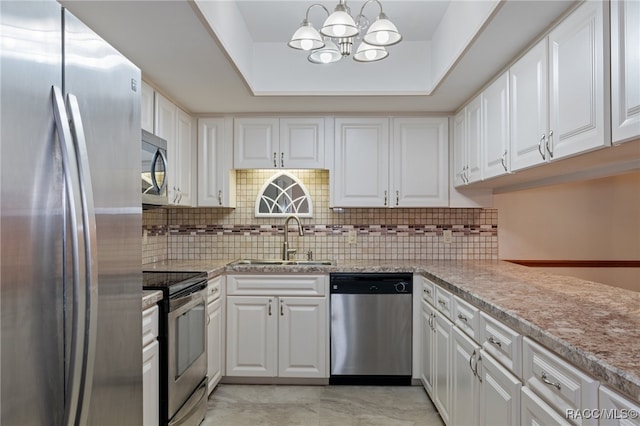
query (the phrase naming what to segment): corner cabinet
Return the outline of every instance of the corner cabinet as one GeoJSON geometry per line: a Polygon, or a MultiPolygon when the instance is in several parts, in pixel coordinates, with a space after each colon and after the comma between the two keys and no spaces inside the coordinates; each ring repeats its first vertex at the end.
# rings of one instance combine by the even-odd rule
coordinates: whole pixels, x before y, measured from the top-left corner
{"type": "Polygon", "coordinates": [[[234,119],[234,169],[275,169],[279,168],[298,169],[320,169],[325,167],[325,117],[296,117],[288,118],[266,117],[242,117],[234,119]]]}
{"type": "Polygon", "coordinates": [[[327,298],[328,290],[328,275],[300,275],[291,274],[287,275],[227,275],[227,362],[226,377],[328,378],[329,344],[328,322],[329,306],[327,298]]]}
{"type": "Polygon", "coordinates": [[[334,175],[332,179],[332,205],[336,207],[435,207],[448,205],[448,118],[404,118],[372,117],[341,117],[335,119],[334,175]]]}
{"type": "Polygon", "coordinates": [[[223,118],[198,118],[198,207],[236,207],[236,185],[235,172],[232,168],[233,159],[232,142],[233,120],[228,117],[223,118]]]}
{"type": "Polygon", "coordinates": [[[611,2],[611,94],[612,138],[614,143],[625,142],[640,137],[640,24],[640,2],[633,0],[624,1],[616,0],[611,2]]]}

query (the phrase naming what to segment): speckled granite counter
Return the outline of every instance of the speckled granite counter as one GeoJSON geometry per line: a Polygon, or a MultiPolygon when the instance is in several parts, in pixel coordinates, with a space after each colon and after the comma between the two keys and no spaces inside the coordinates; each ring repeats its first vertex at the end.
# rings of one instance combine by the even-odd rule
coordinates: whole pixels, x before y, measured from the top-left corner
{"type": "Polygon", "coordinates": [[[149,308],[153,306],[159,302],[163,297],[162,292],[158,290],[143,290],[142,295],[142,309],[144,310],[149,308]]]}
{"type": "Polygon", "coordinates": [[[210,277],[224,273],[319,273],[342,272],[412,272],[422,274],[463,299],[492,315],[519,332],[534,339],[553,350],[603,383],[628,395],[640,402],[640,293],[629,291],[575,278],[556,275],[535,269],[500,261],[405,261],[376,261],[340,262],[331,266],[283,266],[245,265],[227,266],[227,261],[199,262],[172,261],[142,266],[148,270],[190,270],[207,271],[210,277]]]}

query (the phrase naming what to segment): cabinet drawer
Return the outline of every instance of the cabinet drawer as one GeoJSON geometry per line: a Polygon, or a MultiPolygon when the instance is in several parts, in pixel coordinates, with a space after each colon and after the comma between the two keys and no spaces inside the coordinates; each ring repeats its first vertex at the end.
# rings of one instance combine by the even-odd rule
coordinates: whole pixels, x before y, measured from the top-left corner
{"type": "Polygon", "coordinates": [[[601,410],[601,415],[610,414],[609,417],[615,417],[613,418],[600,417],[599,425],[613,426],[625,425],[640,425],[640,420],[637,416],[640,411],[640,405],[618,394],[605,386],[599,386],[599,408],[601,410]]]}
{"type": "Polygon", "coordinates": [[[222,289],[222,283],[224,276],[218,276],[208,281],[207,293],[208,303],[210,303],[220,298],[222,289]]]}
{"type": "Polygon", "coordinates": [[[422,298],[426,301],[432,305],[435,305],[435,284],[423,277],[421,277],[422,285],[422,298]]]}
{"type": "Polygon", "coordinates": [[[453,296],[447,291],[438,286],[435,286],[435,290],[434,305],[438,311],[439,311],[446,317],[450,320],[452,320],[452,302],[453,296]]]}
{"type": "Polygon", "coordinates": [[[143,311],[142,320],[142,344],[143,348],[157,339],[158,333],[159,307],[156,305],[143,311]]]}
{"type": "Polygon", "coordinates": [[[502,364],[510,370],[517,376],[522,378],[522,335],[503,324],[499,321],[482,312],[480,314],[480,325],[479,342],[486,351],[491,354],[502,364]]]}
{"type": "Polygon", "coordinates": [[[480,316],[479,309],[473,306],[456,296],[453,296],[453,307],[452,312],[454,324],[470,337],[476,341],[478,341],[479,321],[480,316]]]}
{"type": "MultiPolygon", "coordinates": [[[[562,415],[569,410],[591,409],[598,406],[598,398],[597,391],[599,383],[595,380],[575,368],[561,358],[529,338],[524,338],[523,375],[526,385],[562,415]]],[[[575,419],[575,424],[596,424],[596,419],[575,419]]]]}
{"type": "Polygon", "coordinates": [[[526,387],[521,387],[521,426],[549,425],[570,426],[571,424],[564,417],[557,413],[542,400],[533,392],[526,387]]]}
{"type": "Polygon", "coordinates": [[[325,296],[328,292],[328,275],[231,275],[227,276],[227,295],[282,296],[325,296]]]}

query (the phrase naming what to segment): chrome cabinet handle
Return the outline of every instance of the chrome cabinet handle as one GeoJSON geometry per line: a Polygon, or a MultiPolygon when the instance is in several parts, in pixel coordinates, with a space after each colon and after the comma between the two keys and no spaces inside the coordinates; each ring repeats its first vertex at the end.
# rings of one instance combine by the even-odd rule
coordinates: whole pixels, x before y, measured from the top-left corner
{"type": "Polygon", "coordinates": [[[269,302],[268,311],[268,316],[272,316],[272,301],[270,298],[269,302]]]}
{"type": "Polygon", "coordinates": [[[505,172],[508,171],[506,163],[507,150],[505,150],[501,158],[501,163],[503,167],[505,172]]]}
{"type": "Polygon", "coordinates": [[[398,206],[399,206],[399,192],[400,191],[396,190],[396,201],[395,205],[398,206]]]}
{"type": "Polygon", "coordinates": [[[384,192],[384,206],[387,206],[388,200],[388,192],[386,189],[384,192]]]}
{"type": "Polygon", "coordinates": [[[474,349],[469,359],[469,365],[471,370],[475,377],[476,376],[477,378],[477,361],[475,368],[473,365],[473,360],[475,360],[477,353],[476,349],[474,349]]]}
{"type": "Polygon", "coordinates": [[[465,316],[461,314],[459,314],[458,313],[457,318],[466,323],[468,323],[468,318],[465,316]]]}
{"type": "Polygon", "coordinates": [[[468,165],[463,168],[463,175],[462,175],[464,183],[467,184],[469,183],[469,181],[467,173],[469,166],[468,168],[468,165]]]}
{"type": "Polygon", "coordinates": [[[480,352],[479,351],[477,360],[475,364],[474,373],[475,375],[482,384],[482,378],[480,374],[478,372],[478,366],[482,360],[482,356],[480,352]]]}
{"type": "Polygon", "coordinates": [[[546,134],[543,134],[538,144],[538,150],[543,160],[546,160],[546,151],[545,153],[546,147],[546,134]],[[542,149],[542,145],[544,144],[545,145],[545,149],[542,149]]]}
{"type": "Polygon", "coordinates": [[[501,348],[501,342],[495,339],[492,336],[487,339],[489,343],[493,344],[501,348]]]}
{"type": "Polygon", "coordinates": [[[553,130],[550,130],[546,145],[547,152],[548,152],[551,159],[553,158],[553,130]]]}
{"type": "Polygon", "coordinates": [[[284,152],[282,152],[281,155],[280,164],[281,162],[281,166],[282,168],[286,167],[284,165],[284,152]]]}
{"type": "Polygon", "coordinates": [[[275,151],[273,154],[273,167],[277,167],[277,154],[275,151]]]}
{"type": "Polygon", "coordinates": [[[284,316],[283,305],[282,300],[280,303],[280,315],[283,316],[284,316]]]}
{"type": "Polygon", "coordinates": [[[425,288],[424,290],[423,288],[423,292],[426,294],[431,295],[431,291],[429,289],[425,288]]]}
{"type": "Polygon", "coordinates": [[[549,380],[546,372],[542,371],[540,376],[542,381],[546,384],[550,386],[554,387],[558,390],[561,390],[561,384],[557,382],[552,382],[549,380]]]}
{"type": "Polygon", "coordinates": [[[444,307],[446,307],[446,302],[442,299],[438,299],[438,303],[444,307]]]}
{"type": "Polygon", "coordinates": [[[222,206],[223,202],[222,201],[222,190],[219,190],[218,193],[218,201],[220,206],[222,206]]]}

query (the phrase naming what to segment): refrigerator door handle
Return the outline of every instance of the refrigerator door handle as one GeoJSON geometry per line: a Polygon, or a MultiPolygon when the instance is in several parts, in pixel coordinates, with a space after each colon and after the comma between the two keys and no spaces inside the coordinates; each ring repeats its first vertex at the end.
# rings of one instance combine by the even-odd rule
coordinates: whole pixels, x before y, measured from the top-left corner
{"type": "Polygon", "coordinates": [[[85,334],[83,351],[84,359],[84,364],[80,405],[79,424],[87,424],[92,385],[93,381],[97,328],[98,275],[97,268],[97,241],[95,208],[86,139],[77,97],[72,94],[67,94],[67,106],[70,118],[72,136],[74,136],[76,153],[80,182],[80,187],[83,211],[85,260],[86,281],[85,279],[86,315],[85,334]]]}
{"type": "Polygon", "coordinates": [[[82,384],[83,361],[84,355],[82,350],[85,346],[85,305],[86,299],[83,295],[85,289],[81,282],[85,278],[81,272],[84,268],[80,261],[80,247],[83,243],[80,238],[81,228],[80,222],[83,216],[82,203],[79,195],[80,191],[80,180],[75,150],[73,144],[69,122],[62,94],[60,88],[52,86],[52,101],[63,166],[65,187],[68,194],[67,198],[69,205],[68,214],[71,227],[72,269],[73,285],[72,300],[71,339],[68,372],[69,376],[65,380],[65,401],[64,424],[69,426],[77,424],[82,384]]]}

